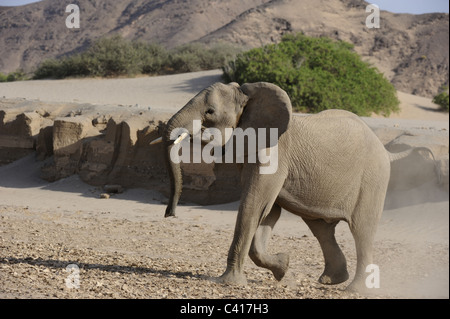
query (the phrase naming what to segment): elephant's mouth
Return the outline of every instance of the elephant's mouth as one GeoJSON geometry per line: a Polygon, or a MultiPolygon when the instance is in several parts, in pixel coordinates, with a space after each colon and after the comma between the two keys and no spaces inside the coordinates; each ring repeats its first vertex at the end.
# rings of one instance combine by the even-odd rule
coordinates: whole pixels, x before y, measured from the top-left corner
{"type": "MultiPolygon", "coordinates": [[[[201,143],[201,144],[205,145],[209,143],[214,140],[214,135],[209,132],[209,128],[203,125],[202,125],[198,131],[193,134],[189,134],[188,132],[185,132],[179,135],[176,139],[170,140],[167,141],[167,146],[170,146],[178,144],[185,140],[191,142],[195,139],[200,139],[201,143]]],[[[156,139],[149,144],[154,144],[158,143],[162,141],[162,137],[156,139]]]]}
{"type": "Polygon", "coordinates": [[[201,142],[202,145],[205,145],[213,141],[214,141],[214,135],[212,135],[210,130],[214,127],[208,127],[202,124],[199,130],[190,137],[190,141],[192,141],[197,138],[198,139],[199,138],[201,142]]]}

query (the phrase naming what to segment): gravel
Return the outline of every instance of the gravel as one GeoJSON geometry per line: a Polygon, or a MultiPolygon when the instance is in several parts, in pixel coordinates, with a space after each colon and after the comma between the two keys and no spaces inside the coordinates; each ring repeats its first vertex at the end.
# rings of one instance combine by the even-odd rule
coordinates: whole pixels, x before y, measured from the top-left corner
{"type": "Polygon", "coordinates": [[[246,264],[248,286],[232,286],[215,283],[210,278],[220,276],[225,268],[226,254],[232,235],[232,228],[220,229],[201,223],[192,223],[176,219],[160,219],[144,218],[131,220],[112,218],[108,212],[96,213],[85,211],[70,212],[36,211],[21,206],[0,206],[0,298],[186,298],[195,299],[218,298],[257,298],[261,299],[280,298],[363,298],[357,294],[344,292],[345,284],[330,287],[319,284],[316,280],[324,268],[319,246],[315,239],[308,236],[283,238],[277,234],[269,249],[276,251],[290,251],[292,261],[289,272],[281,282],[277,282],[269,271],[256,267],[250,260],[246,264]]]}

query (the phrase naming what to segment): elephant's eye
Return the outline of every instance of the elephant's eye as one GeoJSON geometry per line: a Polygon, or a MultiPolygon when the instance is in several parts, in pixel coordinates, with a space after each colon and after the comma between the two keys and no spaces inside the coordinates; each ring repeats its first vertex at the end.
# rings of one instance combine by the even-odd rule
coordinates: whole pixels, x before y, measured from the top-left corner
{"type": "Polygon", "coordinates": [[[210,108],[204,113],[209,114],[214,114],[215,110],[211,108],[210,108]]]}

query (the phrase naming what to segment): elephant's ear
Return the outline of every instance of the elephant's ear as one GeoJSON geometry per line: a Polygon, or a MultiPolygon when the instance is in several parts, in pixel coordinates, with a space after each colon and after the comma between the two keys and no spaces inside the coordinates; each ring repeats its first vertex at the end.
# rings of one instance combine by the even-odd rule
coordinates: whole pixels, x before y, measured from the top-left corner
{"type": "Polygon", "coordinates": [[[249,97],[249,99],[240,118],[238,126],[244,130],[252,126],[258,133],[258,128],[266,128],[266,133],[267,145],[269,145],[269,132],[270,128],[278,128],[278,138],[287,130],[292,117],[292,108],[290,99],[285,91],[273,84],[265,82],[258,82],[256,83],[248,83],[241,86],[242,92],[249,97]]]}

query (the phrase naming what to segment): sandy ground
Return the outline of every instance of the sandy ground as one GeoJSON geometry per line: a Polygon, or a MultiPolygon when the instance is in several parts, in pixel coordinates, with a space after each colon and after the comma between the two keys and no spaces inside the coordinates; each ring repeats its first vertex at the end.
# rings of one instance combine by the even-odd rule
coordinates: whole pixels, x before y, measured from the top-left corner
{"type": "MultiPolygon", "coordinates": [[[[221,81],[222,70],[212,70],[199,72],[153,77],[121,78],[117,79],[79,79],[57,80],[44,80],[2,83],[0,85],[0,97],[11,99],[16,98],[56,102],[70,102],[106,105],[110,104],[114,105],[137,106],[159,111],[177,111],[197,93],[210,84],[221,81]]],[[[431,99],[398,92],[398,96],[401,102],[400,107],[402,112],[390,115],[390,119],[406,119],[436,121],[449,121],[449,115],[437,111],[438,107],[432,103],[431,99]]],[[[380,115],[374,118],[382,118],[380,115]]]]}
{"type": "MultiPolygon", "coordinates": [[[[369,295],[351,294],[343,290],[349,282],[334,286],[325,286],[316,282],[324,267],[321,250],[316,240],[300,218],[284,212],[276,227],[269,249],[273,252],[289,252],[291,257],[290,270],[281,282],[276,282],[269,271],[257,267],[248,259],[245,267],[249,284],[245,287],[226,286],[214,283],[208,278],[218,276],[225,270],[227,252],[232,238],[238,203],[212,206],[181,205],[177,212],[179,218],[164,219],[163,195],[148,190],[130,189],[106,199],[99,199],[102,189],[82,183],[76,175],[50,184],[39,178],[40,163],[30,156],[0,168],[0,298],[367,298],[449,298],[449,194],[429,184],[414,190],[388,195],[388,202],[396,205],[387,205],[380,223],[375,244],[375,261],[380,270],[380,288],[374,288],[369,295]]],[[[177,110],[202,88],[221,79],[219,70],[155,78],[115,79],[102,80],[96,79],[0,83],[0,97],[49,101],[142,106],[158,110],[177,110]]],[[[372,118],[364,119],[372,125],[403,127],[432,132],[448,132],[448,114],[439,113],[429,99],[399,93],[402,112],[389,119],[372,118]]],[[[347,259],[351,279],[354,273],[356,258],[353,239],[345,223],[340,223],[335,234],[347,259]]]]}
{"type": "Polygon", "coordinates": [[[104,105],[113,105],[136,106],[162,111],[176,111],[189,101],[194,95],[207,86],[221,80],[222,71],[218,70],[153,77],[122,78],[106,79],[81,79],[53,80],[43,80],[19,82],[1,83],[0,88],[0,97],[11,98],[22,98],[45,101],[86,103],[104,105]]]}

